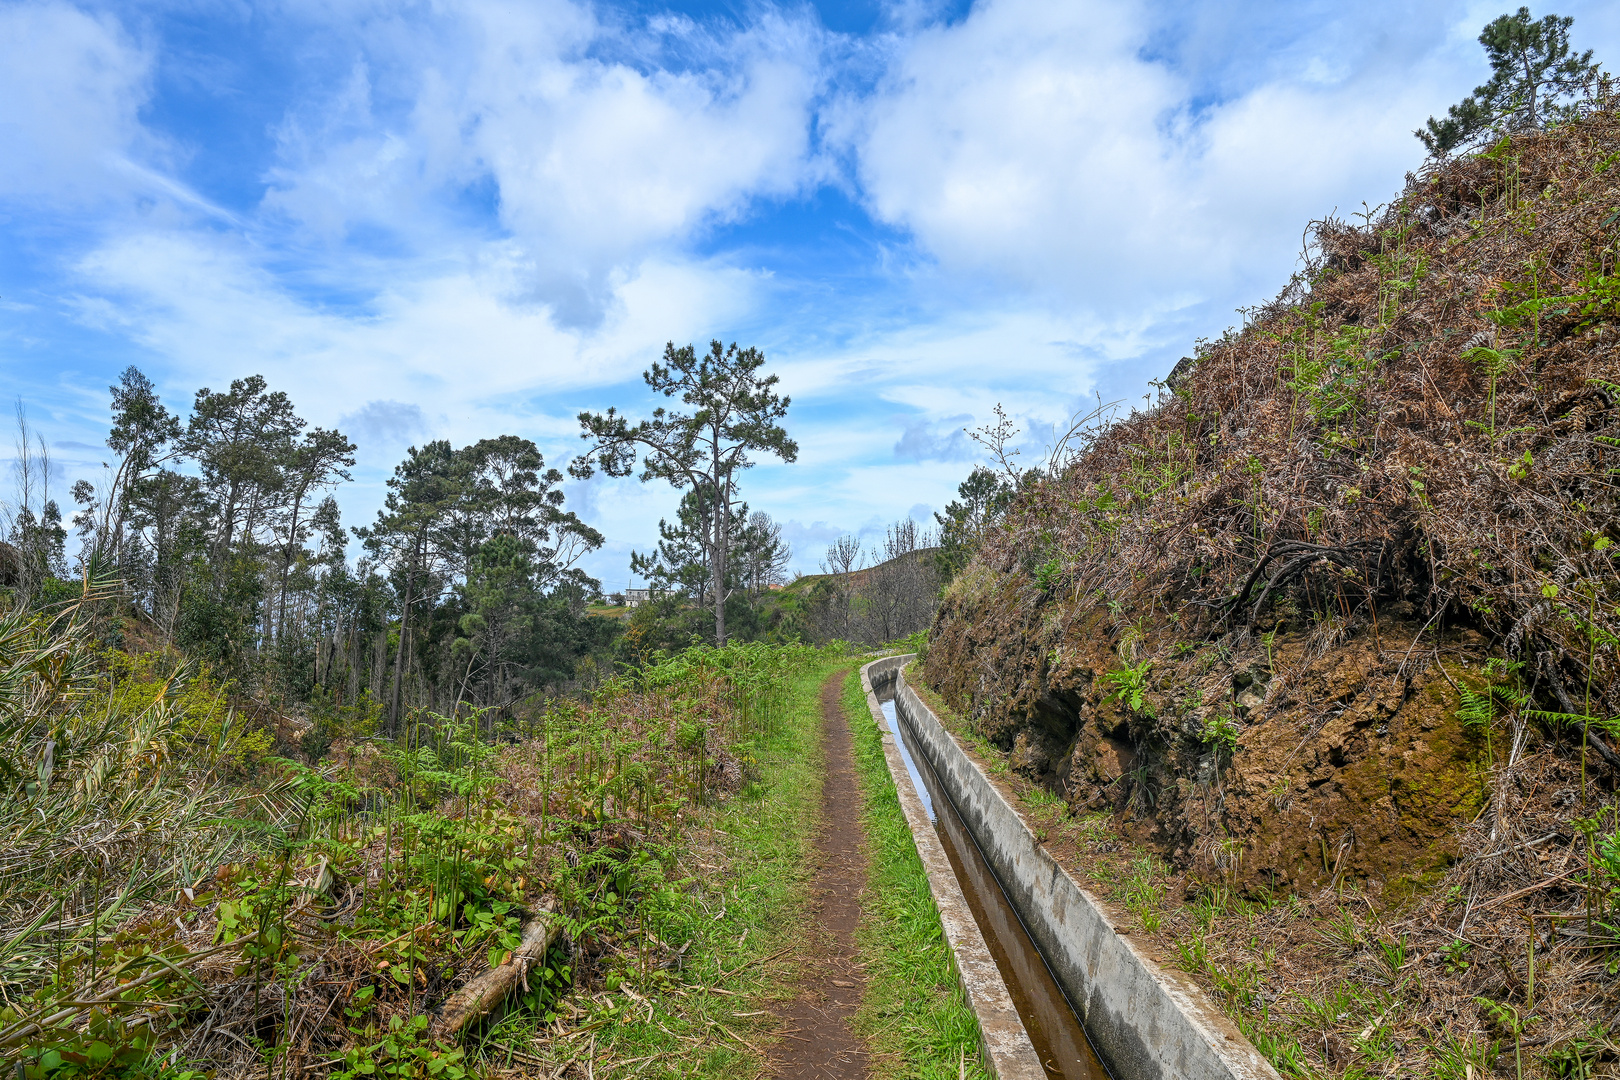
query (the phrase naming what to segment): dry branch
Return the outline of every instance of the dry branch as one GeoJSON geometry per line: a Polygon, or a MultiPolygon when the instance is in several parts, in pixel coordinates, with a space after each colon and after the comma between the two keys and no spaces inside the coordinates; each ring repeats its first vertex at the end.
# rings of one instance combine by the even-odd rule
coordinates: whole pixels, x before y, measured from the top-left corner
{"type": "Polygon", "coordinates": [[[549,900],[542,905],[542,910],[527,921],[522,928],[521,942],[504,963],[488,970],[470,982],[448,1000],[434,1025],[435,1033],[442,1036],[453,1035],[498,1007],[521,981],[527,990],[527,974],[530,968],[542,962],[547,951],[561,933],[561,921],[555,917],[555,903],[549,900]]]}

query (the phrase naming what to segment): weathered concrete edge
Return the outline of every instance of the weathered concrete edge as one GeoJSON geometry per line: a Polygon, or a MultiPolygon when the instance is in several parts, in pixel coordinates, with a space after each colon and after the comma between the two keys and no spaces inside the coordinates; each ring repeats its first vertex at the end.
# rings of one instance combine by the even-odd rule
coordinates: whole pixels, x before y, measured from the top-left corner
{"type": "Polygon", "coordinates": [[[1094,1046],[1114,1075],[1140,1080],[1177,1080],[1194,1077],[1216,1080],[1280,1080],[1278,1073],[1188,977],[1160,967],[1114,926],[1099,902],[1079,886],[1038,841],[1026,822],[897,671],[897,712],[953,797],[959,815],[969,828],[1065,993],[1077,1007],[1094,1046]]]}
{"type": "Polygon", "coordinates": [[[895,789],[918,850],[965,995],[977,1018],[986,1064],[997,1080],[1044,1080],[1045,1073],[940,842],[912,782],[892,733],[887,730],[876,690],[897,676],[900,668],[914,657],[914,653],[875,661],[861,668],[861,682],[872,717],[881,735],[884,754],[895,789]]]}

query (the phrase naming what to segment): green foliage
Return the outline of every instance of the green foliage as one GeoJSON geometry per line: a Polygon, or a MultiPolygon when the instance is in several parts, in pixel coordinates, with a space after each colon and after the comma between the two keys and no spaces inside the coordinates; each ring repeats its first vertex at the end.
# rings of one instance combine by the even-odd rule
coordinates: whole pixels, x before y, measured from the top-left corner
{"type": "Polygon", "coordinates": [[[1500,16],[1485,27],[1479,37],[1492,67],[1492,78],[1450,109],[1445,118],[1430,117],[1424,127],[1414,132],[1431,154],[1441,157],[1482,133],[1500,126],[1533,128],[1569,115],[1569,109],[1559,107],[1560,99],[1573,96],[1589,86],[1599,71],[1591,50],[1579,55],[1570,53],[1569,31],[1574,19],[1550,14],[1537,21],[1524,6],[1515,14],[1500,16]]]}
{"type": "Polygon", "coordinates": [[[1564,1080],[1590,1080],[1598,1075],[1598,1065],[1605,1055],[1612,1054],[1617,1047],[1601,1023],[1594,1023],[1586,1032],[1545,1052],[1541,1058],[1551,1076],[1564,1080]]]}
{"type": "Polygon", "coordinates": [[[1460,1039],[1448,1030],[1437,1044],[1438,1055],[1431,1074],[1434,1080],[1468,1080],[1493,1074],[1500,1051],[1500,1044],[1469,1033],[1460,1039]]]}
{"type": "Polygon", "coordinates": [[[1145,857],[1132,861],[1131,874],[1124,886],[1125,906],[1139,918],[1144,931],[1151,933],[1159,929],[1161,918],[1158,909],[1165,895],[1164,868],[1156,864],[1153,858],[1145,857]]]}
{"type": "Polygon", "coordinates": [[[1341,325],[1329,334],[1322,318],[1323,307],[1319,302],[1306,309],[1284,340],[1284,372],[1286,385],[1300,397],[1316,425],[1333,445],[1347,438],[1346,431],[1366,409],[1365,391],[1377,366],[1377,358],[1368,345],[1376,329],[1357,325],[1341,325]]]}
{"type": "Polygon", "coordinates": [[[958,487],[958,498],[948,504],[944,513],[934,514],[940,530],[940,551],[935,558],[943,580],[950,581],[966,566],[989,528],[1000,519],[1012,502],[1015,492],[1013,485],[1001,475],[981,465],[973,468],[968,476],[958,487]]]}
{"type": "Polygon", "coordinates": [[[1491,658],[1482,671],[1487,681],[1485,685],[1477,688],[1466,685],[1459,686],[1460,700],[1456,716],[1468,728],[1482,733],[1485,739],[1487,761],[1493,760],[1492,736],[1498,717],[1508,715],[1522,709],[1530,703],[1530,696],[1522,681],[1522,663],[1501,658],[1491,658]]]}
{"type": "Polygon", "coordinates": [[[1525,1030],[1535,1021],[1536,1017],[1524,1015],[1517,1007],[1505,1002],[1498,1002],[1485,997],[1475,997],[1475,1001],[1493,1024],[1513,1038],[1515,1045],[1516,1071],[1521,1080],[1523,1076],[1522,1043],[1525,1030]]]}
{"type": "Polygon", "coordinates": [[[1586,329],[1604,322],[1620,319],[1620,274],[1605,274],[1595,268],[1584,273],[1576,293],[1568,299],[1579,318],[1578,329],[1586,329]]]}
{"type": "Polygon", "coordinates": [[[1470,965],[1467,956],[1472,946],[1468,941],[1457,939],[1443,945],[1439,951],[1440,960],[1448,972],[1455,974],[1467,970],[1470,965]]]}
{"type": "Polygon", "coordinates": [[[1153,708],[1146,702],[1144,695],[1148,687],[1148,674],[1152,666],[1151,660],[1143,660],[1134,665],[1126,664],[1122,669],[1105,673],[1102,677],[1104,685],[1112,688],[1105,698],[1106,702],[1119,702],[1131,711],[1146,716],[1154,716],[1153,708]]]}
{"type": "Polygon", "coordinates": [[[1037,586],[1044,591],[1049,591],[1056,585],[1061,578],[1064,569],[1062,561],[1058,557],[1054,557],[1036,567],[1034,575],[1037,586]]]}
{"type": "Polygon", "coordinates": [[[1236,750],[1241,730],[1235,718],[1228,712],[1217,710],[1205,718],[1200,733],[1200,739],[1203,744],[1215,750],[1217,754],[1229,758],[1236,750]]]}
{"type": "MultiPolygon", "coordinates": [[[[396,1016],[391,1019],[387,1030],[377,1042],[350,1050],[343,1055],[341,1067],[332,1074],[335,1080],[361,1080],[369,1077],[392,1078],[438,1078],[442,1080],[461,1080],[473,1074],[467,1065],[465,1050],[428,1037],[429,1019],[423,1016],[404,1018],[396,1016]]],[[[363,1032],[373,1036],[377,1032],[363,1032]]]]}

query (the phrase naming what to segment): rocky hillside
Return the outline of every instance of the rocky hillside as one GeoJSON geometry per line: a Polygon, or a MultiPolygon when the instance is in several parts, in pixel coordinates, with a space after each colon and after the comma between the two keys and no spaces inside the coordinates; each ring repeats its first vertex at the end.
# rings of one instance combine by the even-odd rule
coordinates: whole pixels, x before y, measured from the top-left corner
{"type": "Polygon", "coordinates": [[[1372,895],[1410,895],[1457,861],[1469,836],[1495,845],[1542,820],[1563,820],[1613,785],[1620,758],[1609,746],[1620,711],[1616,472],[1620,457],[1620,116],[1604,111],[1552,132],[1528,133],[1414,176],[1397,199],[1362,222],[1315,222],[1307,264],[1279,297],[1180,366],[1154,408],[1119,419],[1043,478],[1023,480],[1013,508],[949,589],[932,631],[924,674],[945,700],[1077,810],[1112,809],[1125,829],[1180,867],[1260,888],[1357,881],[1372,895]]]}

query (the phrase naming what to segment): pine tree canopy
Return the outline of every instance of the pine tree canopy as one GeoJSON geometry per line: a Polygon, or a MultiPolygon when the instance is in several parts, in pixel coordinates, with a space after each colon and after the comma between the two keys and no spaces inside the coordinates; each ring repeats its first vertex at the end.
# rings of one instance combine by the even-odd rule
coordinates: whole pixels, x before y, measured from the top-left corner
{"type": "Polygon", "coordinates": [[[1430,117],[1424,126],[1414,132],[1433,156],[1444,156],[1483,132],[1498,128],[1525,129],[1563,121],[1569,108],[1566,100],[1592,86],[1601,72],[1591,50],[1572,56],[1568,34],[1574,19],[1550,14],[1536,21],[1526,6],[1514,14],[1500,16],[1485,27],[1478,40],[1484,47],[1493,72],[1491,79],[1449,109],[1445,118],[1430,117]]]}

